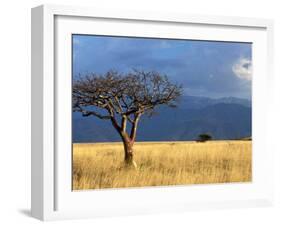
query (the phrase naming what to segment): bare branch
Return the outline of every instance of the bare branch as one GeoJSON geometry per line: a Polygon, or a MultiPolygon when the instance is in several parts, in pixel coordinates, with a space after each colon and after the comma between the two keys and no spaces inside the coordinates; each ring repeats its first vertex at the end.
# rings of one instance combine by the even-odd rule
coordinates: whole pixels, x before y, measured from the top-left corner
{"type": "Polygon", "coordinates": [[[126,132],[126,130],[127,118],[124,114],[122,117],[121,128],[122,132],[126,132]]]}
{"type": "Polygon", "coordinates": [[[79,106],[76,106],[76,110],[75,111],[81,112],[83,117],[86,117],[92,115],[97,117],[101,119],[109,119],[112,117],[109,115],[102,115],[94,111],[89,111],[84,109],[79,106]]]}
{"type": "Polygon", "coordinates": [[[136,138],[136,134],[138,123],[140,116],[140,114],[136,114],[135,113],[134,118],[132,125],[130,136],[131,141],[134,142],[136,138]]]}
{"type": "Polygon", "coordinates": [[[152,71],[150,72],[134,70],[126,74],[120,74],[114,71],[109,71],[103,75],[99,75],[94,73],[85,76],[81,76],[73,82],[73,111],[81,112],[83,116],[94,116],[103,119],[110,119],[113,125],[119,133],[126,133],[126,124],[128,120],[132,125],[130,138],[135,141],[138,121],[141,115],[144,114],[152,115],[158,105],[176,106],[176,102],[181,94],[182,90],[181,86],[171,83],[166,75],[162,75],[157,72],[152,71]],[[109,115],[103,115],[99,113],[100,112],[92,109],[94,108],[107,111],[109,115]],[[121,122],[119,124],[117,118],[121,118],[121,122]],[[120,117],[116,117],[116,115],[120,115],[120,117]]]}

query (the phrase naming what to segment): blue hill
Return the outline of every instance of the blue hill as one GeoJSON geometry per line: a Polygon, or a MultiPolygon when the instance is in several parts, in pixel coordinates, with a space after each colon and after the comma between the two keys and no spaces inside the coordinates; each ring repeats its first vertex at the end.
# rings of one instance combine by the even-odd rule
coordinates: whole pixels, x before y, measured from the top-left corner
{"type": "MultiPolygon", "coordinates": [[[[157,111],[159,113],[152,117],[143,116],[140,120],[137,137],[137,141],[183,141],[194,140],[202,133],[208,133],[212,135],[213,139],[238,139],[244,137],[251,137],[251,126],[252,128],[251,117],[252,113],[251,108],[251,103],[249,100],[230,97],[226,98],[214,99],[203,97],[184,96],[181,100],[177,108],[159,107],[157,111]]],[[[83,117],[78,113],[73,113],[73,142],[108,142],[119,141],[121,140],[109,121],[103,120],[93,117],[83,117]]]]}

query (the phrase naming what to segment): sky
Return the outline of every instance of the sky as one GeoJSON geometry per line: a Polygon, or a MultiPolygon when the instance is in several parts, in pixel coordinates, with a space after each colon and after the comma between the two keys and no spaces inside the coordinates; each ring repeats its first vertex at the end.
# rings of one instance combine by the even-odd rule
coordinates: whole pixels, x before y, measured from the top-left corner
{"type": "Polygon", "coordinates": [[[169,79],[182,85],[184,90],[184,95],[210,97],[210,98],[233,97],[251,99],[252,63],[251,43],[220,42],[191,40],[157,39],[149,38],[121,37],[104,36],[86,35],[73,35],[72,43],[73,51],[73,76],[82,75],[89,73],[104,73],[110,70],[116,70],[123,73],[136,69],[150,71],[157,71],[167,75],[169,79]]]}

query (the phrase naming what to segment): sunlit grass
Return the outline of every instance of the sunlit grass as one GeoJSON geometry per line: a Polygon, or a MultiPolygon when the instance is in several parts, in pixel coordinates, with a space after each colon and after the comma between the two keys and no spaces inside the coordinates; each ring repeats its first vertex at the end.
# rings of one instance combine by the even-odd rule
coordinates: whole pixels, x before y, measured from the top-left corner
{"type": "Polygon", "coordinates": [[[251,141],[211,141],[206,143],[190,142],[143,142],[136,143],[134,147],[135,153],[135,160],[138,165],[137,170],[124,167],[123,160],[123,148],[122,143],[73,144],[73,190],[88,189],[113,188],[152,186],[169,185],[202,184],[211,183],[246,182],[251,181],[252,144],[251,141]]]}

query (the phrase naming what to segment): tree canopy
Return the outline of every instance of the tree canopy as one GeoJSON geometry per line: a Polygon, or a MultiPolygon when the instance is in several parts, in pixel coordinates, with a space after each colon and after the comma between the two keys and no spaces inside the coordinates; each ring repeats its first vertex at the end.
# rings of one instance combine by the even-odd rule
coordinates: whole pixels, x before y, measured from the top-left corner
{"type": "Polygon", "coordinates": [[[126,74],[121,74],[115,71],[110,71],[103,75],[92,73],[74,80],[73,87],[73,110],[76,111],[81,112],[83,116],[88,116],[92,115],[102,119],[111,119],[117,115],[127,117],[128,121],[133,121],[130,115],[140,115],[146,113],[151,115],[155,111],[155,107],[159,105],[167,105],[171,107],[176,106],[176,100],[181,95],[182,87],[176,84],[172,84],[166,76],[154,71],[150,72],[140,71],[135,70],[126,74]],[[100,111],[97,111],[92,108],[93,106],[101,109],[105,109],[107,113],[102,115],[100,111]]]}

